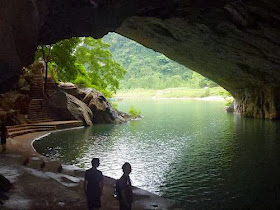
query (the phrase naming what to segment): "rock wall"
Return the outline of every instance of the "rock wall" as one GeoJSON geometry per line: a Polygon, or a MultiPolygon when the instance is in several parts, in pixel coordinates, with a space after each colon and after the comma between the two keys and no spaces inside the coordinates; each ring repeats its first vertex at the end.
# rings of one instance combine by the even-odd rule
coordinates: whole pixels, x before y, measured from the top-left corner
{"type": "Polygon", "coordinates": [[[278,0],[267,1],[261,0],[168,0],[164,1],[156,0],[100,0],[95,4],[88,0],[0,0],[0,93],[12,88],[19,76],[21,67],[33,62],[34,54],[37,44],[50,44],[62,39],[74,36],[91,36],[97,39],[110,31],[115,31],[159,52],[213,80],[231,92],[236,98],[236,111],[247,116],[275,119],[279,118],[278,105],[274,105],[278,99],[278,94],[271,97],[265,97],[265,103],[256,104],[263,96],[263,89],[270,89],[269,93],[277,91],[280,85],[280,18],[279,14],[280,4],[278,0]],[[259,107],[261,106],[275,107],[276,111],[271,108],[259,107]],[[261,112],[248,110],[267,110],[261,112]],[[255,108],[239,108],[249,106],[255,108]]]}
{"type": "Polygon", "coordinates": [[[280,117],[279,111],[280,109],[280,93],[278,88],[268,87],[270,86],[266,86],[261,89],[242,89],[235,97],[235,102],[234,107],[235,113],[241,114],[241,115],[249,117],[261,118],[270,119],[279,119],[280,117]]]}
{"type": "Polygon", "coordinates": [[[42,15],[38,7],[43,1],[21,0],[1,0],[0,3],[0,93],[14,88],[21,73],[21,69],[22,67],[32,63],[34,58],[34,53],[37,47],[38,31],[39,33],[40,22],[42,15]]]}

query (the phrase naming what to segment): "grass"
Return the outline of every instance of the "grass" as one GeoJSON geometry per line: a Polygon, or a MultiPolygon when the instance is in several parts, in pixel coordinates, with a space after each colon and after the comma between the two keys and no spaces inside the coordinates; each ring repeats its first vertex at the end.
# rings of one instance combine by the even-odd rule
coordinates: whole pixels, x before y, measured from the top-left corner
{"type": "Polygon", "coordinates": [[[141,111],[137,109],[133,106],[131,106],[129,110],[129,114],[132,115],[133,118],[137,118],[141,113],[141,111]]]}
{"type": "Polygon", "coordinates": [[[132,98],[137,97],[137,98],[141,97],[150,98],[154,97],[163,98],[179,98],[190,97],[194,98],[198,97],[198,98],[210,96],[224,96],[227,91],[221,87],[216,87],[204,89],[205,88],[196,89],[185,87],[182,87],[178,88],[170,88],[161,90],[145,89],[139,89],[119,90],[117,93],[115,97],[130,97],[132,98]]]}

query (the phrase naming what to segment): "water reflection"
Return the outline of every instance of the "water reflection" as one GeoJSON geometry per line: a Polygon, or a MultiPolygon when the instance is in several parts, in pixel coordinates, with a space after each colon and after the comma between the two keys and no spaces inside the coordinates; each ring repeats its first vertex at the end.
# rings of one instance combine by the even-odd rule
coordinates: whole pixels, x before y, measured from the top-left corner
{"type": "Polygon", "coordinates": [[[228,114],[222,111],[224,103],[214,102],[165,100],[158,101],[142,100],[136,101],[125,100],[121,107],[124,111],[128,110],[131,104],[138,104],[145,118],[122,125],[99,125],[88,128],[55,133],[40,141],[35,143],[35,148],[40,152],[48,156],[59,159],[66,163],[76,164],[81,167],[89,167],[91,157],[99,157],[101,162],[100,169],[106,175],[116,178],[121,176],[121,165],[125,162],[129,162],[133,165],[131,177],[133,184],[163,196],[179,201],[187,208],[220,208],[260,207],[277,206],[279,198],[280,152],[280,140],[278,135],[280,128],[279,122],[275,122],[242,118],[237,115],[228,114]]]}

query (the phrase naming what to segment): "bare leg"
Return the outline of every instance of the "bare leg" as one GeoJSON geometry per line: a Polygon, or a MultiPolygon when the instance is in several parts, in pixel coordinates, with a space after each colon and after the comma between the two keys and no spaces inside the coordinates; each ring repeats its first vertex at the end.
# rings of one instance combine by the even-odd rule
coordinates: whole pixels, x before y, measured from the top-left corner
{"type": "Polygon", "coordinates": [[[3,151],[2,149],[3,152],[6,151],[6,144],[2,144],[2,145],[3,151]]]}

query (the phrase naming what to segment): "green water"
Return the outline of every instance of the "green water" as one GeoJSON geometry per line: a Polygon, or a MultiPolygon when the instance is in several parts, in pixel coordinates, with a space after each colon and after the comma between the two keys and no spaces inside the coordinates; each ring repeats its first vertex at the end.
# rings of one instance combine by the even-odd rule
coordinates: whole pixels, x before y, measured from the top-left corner
{"type": "Polygon", "coordinates": [[[127,111],[132,104],[140,109],[144,117],[140,120],[120,125],[98,125],[91,127],[54,133],[34,144],[37,151],[49,157],[58,159],[67,164],[74,164],[81,167],[88,168],[92,157],[99,157],[101,161],[100,169],[106,175],[116,178],[121,176],[121,166],[126,160],[132,164],[132,172],[131,176],[133,185],[140,187],[157,194],[177,201],[186,208],[199,208],[247,207],[256,208],[275,207],[279,205],[280,181],[280,140],[279,136],[280,122],[275,122],[242,118],[236,115],[228,114],[223,111],[224,102],[213,102],[189,100],[138,100],[126,99],[118,105],[120,110],[127,111]]]}

